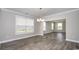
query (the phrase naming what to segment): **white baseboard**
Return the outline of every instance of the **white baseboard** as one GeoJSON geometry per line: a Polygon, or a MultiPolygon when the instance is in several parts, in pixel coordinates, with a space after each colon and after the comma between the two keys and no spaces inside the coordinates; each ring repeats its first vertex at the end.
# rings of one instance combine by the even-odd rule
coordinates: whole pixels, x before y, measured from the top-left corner
{"type": "Polygon", "coordinates": [[[66,39],[66,41],[75,42],[75,43],[79,43],[79,41],[74,40],[70,39],[66,39]]]}
{"type": "MultiPolygon", "coordinates": [[[[1,41],[0,44],[9,42],[22,39],[25,38],[29,38],[27,37],[20,37],[22,38],[10,39],[3,41],[1,41]]],[[[79,43],[79,41],[74,40],[70,39],[66,39],[66,41],[75,42],[75,43],[79,43]]],[[[40,35],[39,34],[30,36],[29,37],[40,35]]]]}
{"type": "Polygon", "coordinates": [[[20,40],[18,39],[7,39],[9,40],[1,41],[0,40],[0,44],[9,42],[17,40],[20,40]]]}
{"type": "Polygon", "coordinates": [[[45,34],[36,34],[42,36],[45,34]]]}
{"type": "Polygon", "coordinates": [[[37,35],[33,35],[28,37],[25,37],[27,36],[18,38],[13,39],[9,39],[4,41],[0,41],[0,44],[9,42],[22,39],[24,38],[28,38],[33,36],[37,36],[39,34],[35,34],[37,35]]]}

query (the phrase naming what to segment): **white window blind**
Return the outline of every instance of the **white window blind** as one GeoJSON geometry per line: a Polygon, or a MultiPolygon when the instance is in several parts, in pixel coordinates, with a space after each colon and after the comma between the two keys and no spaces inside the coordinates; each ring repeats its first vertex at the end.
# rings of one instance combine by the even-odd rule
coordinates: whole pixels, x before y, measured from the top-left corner
{"type": "Polygon", "coordinates": [[[27,34],[35,32],[34,31],[34,19],[23,17],[25,16],[18,16],[17,14],[16,19],[16,34],[27,34]]]}

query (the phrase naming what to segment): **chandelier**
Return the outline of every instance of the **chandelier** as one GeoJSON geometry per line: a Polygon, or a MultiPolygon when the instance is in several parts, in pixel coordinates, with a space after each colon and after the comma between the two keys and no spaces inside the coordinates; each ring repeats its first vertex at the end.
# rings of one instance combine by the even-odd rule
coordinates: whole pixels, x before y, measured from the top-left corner
{"type": "Polygon", "coordinates": [[[45,19],[41,18],[39,18],[38,17],[37,22],[44,22],[45,19]]]}
{"type": "MultiPolygon", "coordinates": [[[[44,22],[44,19],[42,18],[37,18],[37,22],[44,22]]],[[[42,10],[42,8],[38,8],[41,10],[42,10]]]]}

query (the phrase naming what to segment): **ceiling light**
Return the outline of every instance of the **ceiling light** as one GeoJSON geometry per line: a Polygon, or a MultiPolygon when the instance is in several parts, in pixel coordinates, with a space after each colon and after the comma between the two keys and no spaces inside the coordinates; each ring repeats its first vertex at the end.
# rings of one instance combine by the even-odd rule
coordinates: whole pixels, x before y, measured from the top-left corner
{"type": "Polygon", "coordinates": [[[46,19],[39,18],[38,17],[37,22],[42,22],[46,19]]]}

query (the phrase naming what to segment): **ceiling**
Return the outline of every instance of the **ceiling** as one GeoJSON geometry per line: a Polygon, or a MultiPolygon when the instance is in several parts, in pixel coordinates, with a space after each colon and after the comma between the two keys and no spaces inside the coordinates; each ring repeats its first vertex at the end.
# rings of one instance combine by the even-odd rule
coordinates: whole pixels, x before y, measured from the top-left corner
{"type": "Polygon", "coordinates": [[[77,9],[75,8],[8,8],[8,9],[16,11],[21,12],[25,14],[32,15],[30,16],[39,17],[37,18],[41,17],[53,14],[63,12],[70,10],[77,9]]]}

